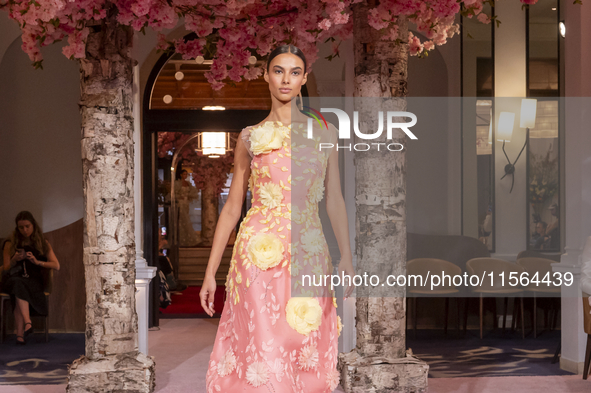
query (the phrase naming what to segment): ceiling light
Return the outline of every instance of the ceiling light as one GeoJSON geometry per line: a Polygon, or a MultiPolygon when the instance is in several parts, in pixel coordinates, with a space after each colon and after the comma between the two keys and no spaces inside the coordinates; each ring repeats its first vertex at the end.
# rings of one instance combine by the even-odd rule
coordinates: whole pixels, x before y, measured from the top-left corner
{"type": "Polygon", "coordinates": [[[177,71],[175,74],[175,79],[179,81],[183,79],[184,77],[184,73],[180,71],[177,71]]]}
{"type": "Polygon", "coordinates": [[[201,109],[204,110],[225,110],[226,108],[222,106],[205,106],[201,109]]]}
{"type": "Polygon", "coordinates": [[[169,104],[173,101],[173,99],[171,95],[165,95],[163,98],[164,103],[169,104]]]}

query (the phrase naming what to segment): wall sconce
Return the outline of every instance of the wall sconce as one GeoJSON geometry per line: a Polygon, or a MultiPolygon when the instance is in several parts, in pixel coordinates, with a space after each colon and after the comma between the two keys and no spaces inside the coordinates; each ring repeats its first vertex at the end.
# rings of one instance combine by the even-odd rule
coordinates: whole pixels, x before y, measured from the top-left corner
{"type": "Polygon", "coordinates": [[[511,112],[501,112],[499,118],[498,133],[497,140],[503,142],[502,150],[508,162],[504,169],[505,173],[501,180],[508,175],[512,175],[512,183],[510,191],[511,194],[514,184],[515,165],[520,157],[528,142],[529,136],[529,129],[535,127],[536,112],[537,104],[537,99],[522,99],[520,118],[520,128],[526,128],[526,140],[520,152],[514,162],[512,164],[505,150],[505,143],[511,141],[514,124],[515,114],[511,112]]]}
{"type": "Polygon", "coordinates": [[[565,23],[564,21],[560,21],[559,24],[559,32],[562,38],[565,38],[566,32],[566,28],[565,23]]]}

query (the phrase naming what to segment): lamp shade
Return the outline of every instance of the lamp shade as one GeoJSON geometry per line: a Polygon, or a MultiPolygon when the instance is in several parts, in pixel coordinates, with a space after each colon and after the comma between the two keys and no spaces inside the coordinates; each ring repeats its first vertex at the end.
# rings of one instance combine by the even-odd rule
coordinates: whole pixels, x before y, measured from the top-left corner
{"type": "Polygon", "coordinates": [[[202,135],[202,150],[204,155],[224,155],[226,152],[226,132],[204,132],[202,135]]]}
{"type": "Polygon", "coordinates": [[[536,115],[537,101],[536,99],[522,99],[521,107],[520,120],[520,128],[534,128],[535,126],[536,115]]]}
{"type": "Polygon", "coordinates": [[[497,133],[497,140],[500,141],[510,142],[513,130],[514,125],[515,115],[513,112],[501,112],[499,118],[497,133]]]}

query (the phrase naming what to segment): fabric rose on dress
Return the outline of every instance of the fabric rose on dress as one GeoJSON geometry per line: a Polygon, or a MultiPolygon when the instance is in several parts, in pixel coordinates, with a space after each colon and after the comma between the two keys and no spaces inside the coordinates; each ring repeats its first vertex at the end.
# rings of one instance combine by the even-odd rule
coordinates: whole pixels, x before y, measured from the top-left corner
{"type": "Polygon", "coordinates": [[[324,238],[322,232],[318,229],[311,229],[302,235],[301,239],[302,245],[302,249],[308,253],[314,255],[316,255],[322,252],[324,247],[324,238]]]}
{"type": "Polygon", "coordinates": [[[285,364],[282,359],[276,357],[274,361],[268,361],[267,363],[269,367],[271,373],[275,374],[275,376],[278,382],[281,382],[283,375],[284,377],[286,365],[285,364]]]}
{"type": "Polygon", "coordinates": [[[254,155],[257,155],[270,152],[270,151],[281,148],[283,144],[284,135],[281,130],[273,125],[273,122],[266,122],[265,124],[252,129],[250,135],[250,143],[251,149],[254,155]]]}
{"type": "Polygon", "coordinates": [[[332,392],[338,385],[340,381],[340,377],[339,373],[337,369],[333,369],[329,371],[328,370],[326,382],[327,381],[328,390],[332,392]]]}
{"type": "Polygon", "coordinates": [[[337,324],[338,336],[340,336],[342,329],[342,322],[340,316],[337,315],[337,324]]]}
{"type": "Polygon", "coordinates": [[[248,366],[246,373],[246,378],[249,383],[256,387],[266,384],[269,378],[268,373],[268,369],[267,365],[263,362],[254,362],[248,366]]]}
{"type": "Polygon", "coordinates": [[[250,177],[249,175],[248,185],[248,189],[251,193],[252,194],[254,193],[254,189],[253,180],[254,182],[253,178],[254,174],[253,173],[250,177]]]}
{"type": "Polygon", "coordinates": [[[261,203],[265,206],[269,208],[275,208],[279,206],[284,197],[281,186],[275,183],[271,182],[267,182],[259,187],[258,191],[260,198],[261,203]]]}
{"type": "Polygon", "coordinates": [[[248,248],[248,257],[254,264],[262,270],[266,270],[279,264],[283,260],[284,246],[282,242],[274,234],[258,234],[251,239],[248,248]]]}
{"type": "Polygon", "coordinates": [[[226,352],[222,357],[219,362],[217,370],[219,375],[223,377],[231,373],[234,369],[236,365],[236,359],[234,354],[231,348],[226,351],[226,352]]]}
{"type": "Polygon", "coordinates": [[[317,299],[310,297],[291,297],[287,303],[286,308],[286,320],[291,327],[299,333],[307,336],[310,332],[318,329],[322,321],[322,309],[317,299]]]}
{"type": "Polygon", "coordinates": [[[308,192],[308,199],[313,203],[317,203],[321,201],[323,197],[324,193],[324,183],[322,178],[318,176],[311,186],[308,192]]]}
{"type": "Polygon", "coordinates": [[[318,351],[315,345],[310,344],[303,348],[300,353],[298,360],[299,364],[299,368],[306,371],[316,369],[318,362],[319,358],[318,351]]]}
{"type": "Polygon", "coordinates": [[[305,218],[303,214],[300,211],[299,207],[296,205],[291,205],[291,215],[290,219],[297,224],[302,225],[305,219],[305,218]]]}

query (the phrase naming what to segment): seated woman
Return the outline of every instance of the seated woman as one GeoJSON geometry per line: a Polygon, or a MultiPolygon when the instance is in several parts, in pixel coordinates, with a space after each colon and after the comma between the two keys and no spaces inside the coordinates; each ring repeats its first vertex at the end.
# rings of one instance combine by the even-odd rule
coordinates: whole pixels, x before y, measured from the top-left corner
{"type": "Polygon", "coordinates": [[[9,294],[13,308],[16,325],[17,344],[24,345],[26,337],[33,332],[30,316],[32,311],[41,316],[46,316],[48,312],[44,292],[43,269],[52,269],[59,270],[60,265],[48,241],[44,239],[41,229],[31,213],[27,211],[21,211],[15,218],[16,227],[8,241],[5,242],[3,250],[3,268],[2,291],[9,294]]]}

